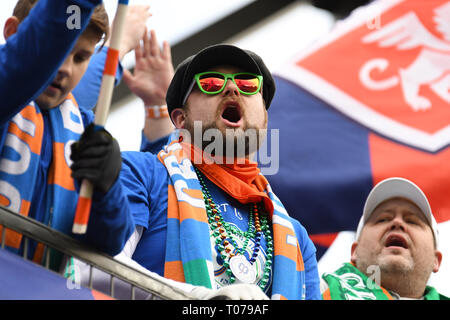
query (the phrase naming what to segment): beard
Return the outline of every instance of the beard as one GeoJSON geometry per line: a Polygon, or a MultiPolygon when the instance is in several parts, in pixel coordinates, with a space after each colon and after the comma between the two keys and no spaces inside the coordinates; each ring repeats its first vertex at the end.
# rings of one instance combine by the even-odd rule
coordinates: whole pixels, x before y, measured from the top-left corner
{"type": "Polygon", "coordinates": [[[388,275],[401,274],[405,274],[414,270],[414,261],[411,257],[395,256],[391,255],[385,256],[378,256],[374,253],[360,253],[359,256],[360,257],[356,262],[357,268],[365,272],[372,266],[378,266],[382,274],[388,275]]]}
{"type": "Polygon", "coordinates": [[[415,266],[414,261],[413,259],[406,259],[402,257],[390,257],[386,258],[386,257],[378,260],[379,265],[382,272],[382,273],[387,274],[406,274],[413,271],[415,266]]]}
{"type": "Polygon", "coordinates": [[[378,256],[372,252],[368,252],[364,253],[360,252],[359,257],[355,262],[356,267],[374,282],[378,285],[402,295],[403,290],[410,291],[410,285],[415,285],[417,281],[411,279],[415,273],[415,267],[414,260],[398,256],[397,257],[391,256],[378,256]]]}
{"type": "Polygon", "coordinates": [[[184,127],[191,139],[191,143],[202,149],[204,153],[212,156],[218,159],[224,158],[229,159],[241,159],[248,158],[256,152],[265,140],[267,133],[267,111],[265,114],[264,124],[262,128],[259,128],[255,125],[250,124],[245,116],[242,117],[243,123],[242,128],[219,128],[218,125],[221,120],[221,114],[216,114],[214,119],[207,123],[200,121],[193,121],[187,112],[184,127]]]}
{"type": "Polygon", "coordinates": [[[388,254],[382,252],[383,249],[370,249],[365,241],[364,247],[357,247],[355,253],[356,257],[354,261],[357,268],[371,279],[374,279],[377,284],[404,297],[415,297],[411,294],[422,294],[428,280],[433,271],[434,263],[434,252],[427,250],[421,251],[411,250],[409,254],[392,253],[388,254]]]}

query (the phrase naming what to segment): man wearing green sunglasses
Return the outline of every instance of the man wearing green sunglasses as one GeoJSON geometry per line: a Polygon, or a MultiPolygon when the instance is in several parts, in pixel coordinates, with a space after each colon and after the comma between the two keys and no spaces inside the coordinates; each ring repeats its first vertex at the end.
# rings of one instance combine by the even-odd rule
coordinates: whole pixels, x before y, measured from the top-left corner
{"type": "Polygon", "coordinates": [[[231,149],[231,158],[238,156],[250,158],[257,151],[265,136],[267,125],[267,111],[275,92],[275,83],[270,72],[260,57],[252,52],[239,49],[233,46],[219,45],[210,47],[187,59],[178,66],[176,74],[168,90],[166,98],[169,113],[172,121],[176,128],[187,130],[195,145],[204,150],[212,143],[206,136],[223,137],[222,148],[215,148],[215,160],[222,160],[217,156],[224,156],[229,158],[231,149]],[[244,144],[244,153],[239,155],[239,149],[240,144],[244,144]],[[251,132],[255,133],[256,141],[249,138],[251,132]],[[232,144],[233,148],[227,150],[226,148],[232,144]],[[200,130],[202,139],[198,139],[200,130]],[[199,130],[195,132],[196,124],[199,130]]]}
{"type": "Polygon", "coordinates": [[[165,278],[189,284],[188,290],[197,298],[225,297],[239,299],[321,299],[315,249],[304,227],[296,220],[290,217],[251,157],[259,147],[259,140],[245,148],[245,153],[240,155],[234,152],[230,156],[228,148],[211,152],[205,139],[212,130],[214,138],[234,143],[251,130],[265,134],[268,119],[267,112],[275,92],[275,82],[261,58],[253,52],[229,45],[217,45],[206,48],[183,61],[176,70],[166,95],[168,113],[176,129],[167,145],[156,155],[148,152],[123,152],[122,171],[110,194],[100,198],[94,198],[92,209],[94,213],[104,210],[107,197],[126,198],[116,210],[132,213],[138,228],[128,242],[128,254],[135,262],[165,278]],[[201,125],[201,134],[197,136],[196,127],[201,125]],[[230,161],[221,162],[225,156],[230,161]]]}
{"type": "Polygon", "coordinates": [[[208,71],[195,74],[194,79],[184,99],[183,108],[176,108],[171,112],[172,120],[176,128],[187,130],[186,138],[193,138],[194,144],[204,150],[211,145],[210,139],[205,138],[209,134],[215,136],[217,141],[223,137],[213,151],[217,161],[226,161],[221,158],[225,155],[225,159],[242,158],[250,157],[259,147],[266,135],[267,123],[267,113],[262,96],[261,88],[264,81],[262,76],[253,73],[239,72],[241,69],[231,66],[216,66],[208,71]],[[202,139],[198,139],[199,135],[195,130],[200,130],[202,139]],[[255,141],[251,139],[249,133],[254,133],[255,141]],[[239,145],[243,146],[241,155],[239,151],[239,145]],[[229,149],[227,155],[227,148],[230,144],[233,148],[229,149]]]}

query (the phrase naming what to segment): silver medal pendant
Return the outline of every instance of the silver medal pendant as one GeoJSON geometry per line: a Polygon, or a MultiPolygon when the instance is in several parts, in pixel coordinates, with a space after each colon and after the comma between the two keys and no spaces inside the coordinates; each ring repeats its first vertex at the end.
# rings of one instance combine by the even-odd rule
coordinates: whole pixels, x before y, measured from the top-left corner
{"type": "Polygon", "coordinates": [[[236,279],[243,283],[251,284],[255,282],[256,278],[256,271],[253,265],[242,255],[237,255],[230,258],[229,263],[230,268],[232,272],[236,279]]]}

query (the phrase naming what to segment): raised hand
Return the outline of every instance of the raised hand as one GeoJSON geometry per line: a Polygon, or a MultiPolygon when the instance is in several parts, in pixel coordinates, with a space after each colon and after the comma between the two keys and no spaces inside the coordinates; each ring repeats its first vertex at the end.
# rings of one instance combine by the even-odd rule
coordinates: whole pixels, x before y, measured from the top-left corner
{"type": "MultiPolygon", "coordinates": [[[[146,25],[148,18],[152,15],[149,11],[150,7],[149,5],[130,5],[128,8],[124,27],[122,39],[120,45],[119,56],[121,60],[128,53],[132,51],[135,47],[139,45],[140,41],[146,32],[146,25]]],[[[108,47],[110,39],[106,43],[108,47]]],[[[115,22],[114,20],[113,26],[115,22]]]]}
{"type": "Polygon", "coordinates": [[[167,90],[174,73],[170,47],[167,41],[164,41],[161,49],[159,46],[155,31],[153,29],[148,36],[147,31],[142,38],[142,44],[138,44],[135,49],[135,58],[136,62],[135,66],[134,73],[124,69],[123,78],[130,90],[143,100],[145,106],[164,105],[167,90]]]}

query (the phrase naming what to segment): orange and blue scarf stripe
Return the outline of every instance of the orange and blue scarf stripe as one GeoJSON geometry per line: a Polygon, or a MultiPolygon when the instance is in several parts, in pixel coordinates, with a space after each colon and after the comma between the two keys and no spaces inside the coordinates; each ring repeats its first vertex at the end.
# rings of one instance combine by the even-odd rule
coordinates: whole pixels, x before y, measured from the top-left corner
{"type": "MultiPolygon", "coordinates": [[[[191,162],[184,152],[181,145],[178,141],[174,141],[158,153],[158,158],[165,166],[169,174],[168,199],[168,222],[164,276],[174,280],[209,288],[213,288],[214,276],[209,228],[201,187],[191,162]]],[[[267,182],[266,192],[272,201],[274,208],[272,219],[273,226],[274,252],[272,291],[272,299],[283,299],[296,300],[305,299],[306,294],[305,283],[305,273],[302,255],[295,231],[288,214],[280,201],[272,191],[270,186],[267,182]]]]}
{"type": "MultiPolygon", "coordinates": [[[[43,116],[39,109],[33,102],[29,104],[11,119],[8,125],[8,130],[3,148],[0,152],[0,205],[25,216],[29,214],[33,194],[37,188],[42,190],[42,186],[36,185],[36,180],[43,140],[44,124],[43,116]]],[[[49,110],[50,124],[53,141],[52,150],[53,148],[52,160],[48,175],[47,197],[45,205],[45,223],[62,232],[70,233],[76,202],[78,196],[76,192],[70,169],[70,144],[74,141],[78,140],[84,129],[81,115],[76,102],[71,93],[60,106],[49,110]]],[[[14,251],[19,251],[22,239],[22,235],[7,229],[6,234],[6,245],[14,251]]],[[[40,243],[36,248],[33,260],[42,263],[43,247],[40,243]]]]}

